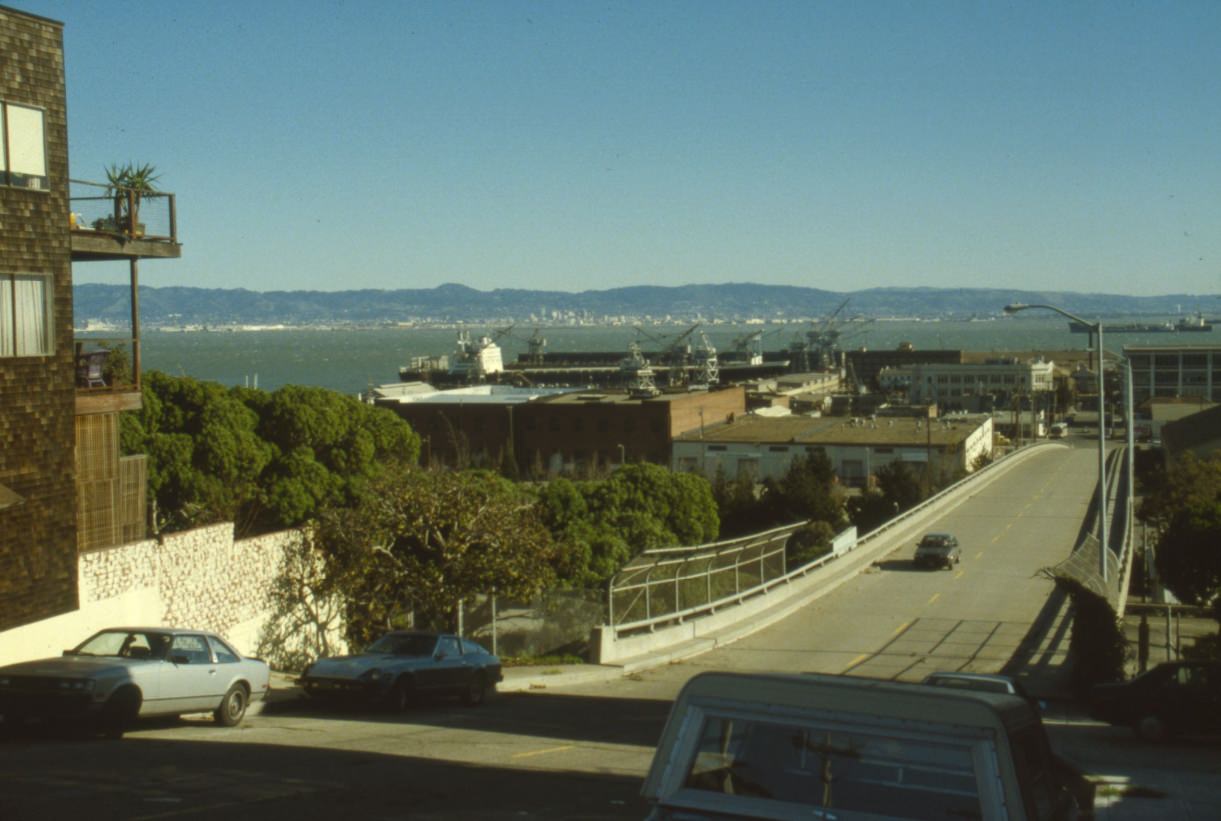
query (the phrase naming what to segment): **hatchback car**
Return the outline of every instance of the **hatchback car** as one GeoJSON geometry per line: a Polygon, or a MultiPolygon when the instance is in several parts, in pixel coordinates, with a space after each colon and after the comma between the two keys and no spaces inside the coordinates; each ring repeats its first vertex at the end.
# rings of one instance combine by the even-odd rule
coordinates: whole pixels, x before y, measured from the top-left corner
{"type": "Polygon", "coordinates": [[[914,560],[917,566],[949,569],[961,561],[961,552],[957,538],[949,533],[927,533],[917,545],[914,560]]]}
{"type": "Polygon", "coordinates": [[[211,712],[219,725],[234,726],[241,722],[250,703],[264,700],[269,690],[270,671],[265,661],[241,656],[227,641],[212,633],[188,629],[123,627],[104,629],[59,657],[24,662],[0,667],[0,729],[10,730],[31,722],[88,722],[110,737],[119,737],[137,718],[211,712]]]}

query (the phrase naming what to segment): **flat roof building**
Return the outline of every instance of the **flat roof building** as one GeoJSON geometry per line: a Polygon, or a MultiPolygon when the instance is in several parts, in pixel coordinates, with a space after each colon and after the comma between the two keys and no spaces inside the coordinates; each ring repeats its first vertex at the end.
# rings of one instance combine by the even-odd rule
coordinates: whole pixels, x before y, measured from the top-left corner
{"type": "Polygon", "coordinates": [[[782,477],[796,459],[815,452],[827,455],[841,483],[864,487],[880,467],[899,460],[923,469],[930,464],[938,476],[969,472],[981,454],[992,453],[992,418],[985,415],[957,415],[930,420],[917,418],[889,418],[869,419],[800,416],[768,417],[749,415],[717,427],[681,435],[674,442],[673,470],[699,472],[711,480],[721,471],[728,479],[751,475],[757,480],[782,477]]]}
{"type": "Polygon", "coordinates": [[[520,475],[578,473],[638,460],[669,465],[673,438],[685,432],[720,425],[745,413],[745,391],[739,386],[717,390],[665,393],[649,398],[635,398],[623,392],[558,388],[518,388],[496,385],[483,385],[451,390],[422,389],[419,382],[400,386],[383,386],[374,391],[374,404],[392,409],[412,425],[423,440],[423,459],[427,463],[503,468],[510,464],[520,475]]]}

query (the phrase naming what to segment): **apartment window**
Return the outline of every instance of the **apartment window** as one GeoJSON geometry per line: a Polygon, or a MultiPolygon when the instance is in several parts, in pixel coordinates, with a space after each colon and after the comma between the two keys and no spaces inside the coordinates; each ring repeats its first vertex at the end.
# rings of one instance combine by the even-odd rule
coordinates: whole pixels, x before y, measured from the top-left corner
{"type": "Polygon", "coordinates": [[[21,274],[0,274],[0,357],[17,357],[50,355],[53,351],[53,331],[50,277],[46,276],[21,274]]]}
{"type": "Polygon", "coordinates": [[[44,129],[45,114],[41,109],[0,101],[0,184],[45,191],[48,187],[44,129]]]}

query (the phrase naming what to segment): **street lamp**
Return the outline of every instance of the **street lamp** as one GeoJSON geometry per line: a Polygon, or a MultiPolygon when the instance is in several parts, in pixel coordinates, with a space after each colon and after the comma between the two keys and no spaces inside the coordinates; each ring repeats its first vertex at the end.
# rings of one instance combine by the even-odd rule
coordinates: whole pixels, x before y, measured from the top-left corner
{"type": "Polygon", "coordinates": [[[1101,320],[1092,323],[1058,307],[1046,304],[1027,304],[1015,303],[1004,306],[1004,313],[1011,315],[1024,310],[1033,309],[1041,309],[1053,311],[1090,329],[1097,339],[1098,385],[1098,496],[1099,538],[1100,544],[1099,571],[1105,585],[1108,576],[1107,565],[1108,539],[1107,526],[1106,454],[1103,342],[1103,326],[1101,320]]]}

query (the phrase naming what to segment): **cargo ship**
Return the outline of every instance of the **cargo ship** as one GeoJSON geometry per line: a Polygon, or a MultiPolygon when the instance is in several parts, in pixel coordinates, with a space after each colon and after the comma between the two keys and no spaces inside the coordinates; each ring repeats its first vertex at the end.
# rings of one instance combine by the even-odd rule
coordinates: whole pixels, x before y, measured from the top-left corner
{"type": "Polygon", "coordinates": [[[695,346],[684,344],[685,334],[664,350],[645,350],[636,342],[631,343],[626,354],[609,351],[546,353],[544,340],[536,335],[530,341],[529,351],[519,355],[516,361],[506,363],[495,336],[472,337],[467,331],[460,331],[453,356],[414,357],[409,364],[399,369],[400,382],[422,381],[443,388],[485,383],[540,387],[595,387],[650,391],[658,380],[668,389],[698,389],[725,383],[742,383],[782,375],[791,371],[793,360],[783,352],[735,351],[719,355],[705,337],[695,346]]]}
{"type": "MultiPolygon", "coordinates": [[[[1191,317],[1182,317],[1175,321],[1169,321],[1157,323],[1123,323],[1113,324],[1103,323],[1104,333],[1166,333],[1189,332],[1210,332],[1214,329],[1212,322],[1204,319],[1201,313],[1191,317]]],[[[1070,332],[1077,333],[1090,333],[1094,332],[1094,326],[1076,321],[1069,321],[1070,332]]]]}

